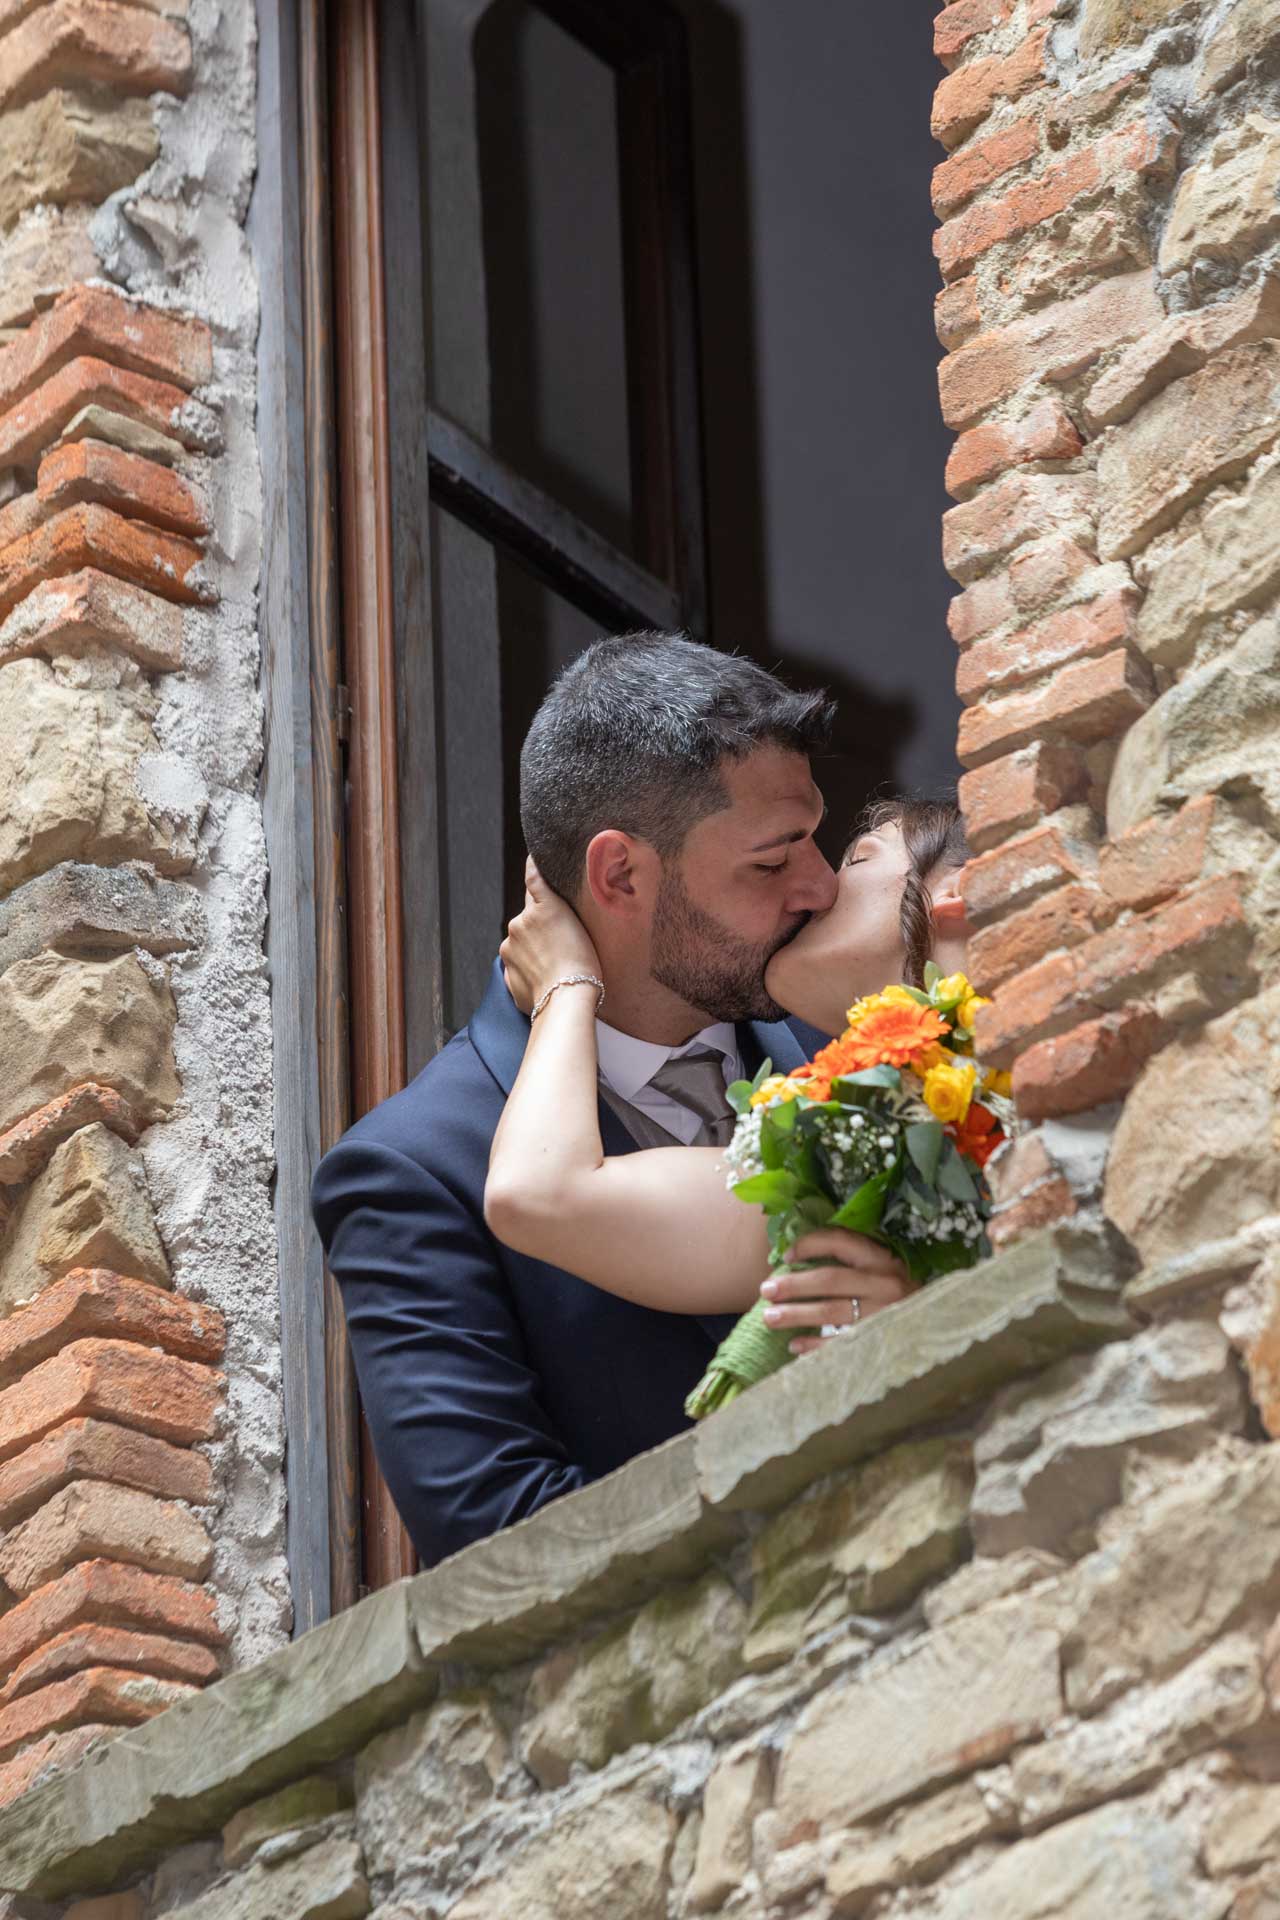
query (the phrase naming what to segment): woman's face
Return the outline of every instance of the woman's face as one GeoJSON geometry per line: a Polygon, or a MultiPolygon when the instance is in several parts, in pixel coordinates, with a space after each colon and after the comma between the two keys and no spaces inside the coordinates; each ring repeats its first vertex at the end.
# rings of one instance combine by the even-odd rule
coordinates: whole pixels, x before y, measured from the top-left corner
{"type": "Polygon", "coordinates": [[[769,995],[788,1011],[829,1035],[843,1031],[846,1011],[854,1000],[902,979],[906,963],[899,913],[909,862],[899,826],[892,824],[858,837],[839,872],[837,899],[828,911],[812,918],[795,938],[773,955],[764,977],[769,995]]]}

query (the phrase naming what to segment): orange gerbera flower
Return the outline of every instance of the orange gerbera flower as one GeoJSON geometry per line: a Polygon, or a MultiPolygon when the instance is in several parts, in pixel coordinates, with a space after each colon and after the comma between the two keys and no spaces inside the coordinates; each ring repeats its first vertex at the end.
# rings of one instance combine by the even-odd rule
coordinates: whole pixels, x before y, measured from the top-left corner
{"type": "Polygon", "coordinates": [[[947,1128],[959,1152],[970,1159],[982,1169],[1005,1137],[994,1114],[975,1100],[970,1105],[963,1126],[952,1125],[947,1128]]]}
{"type": "Polygon", "coordinates": [[[871,1008],[846,1030],[844,1035],[814,1056],[814,1071],[832,1078],[882,1064],[902,1066],[944,1037],[950,1029],[934,1009],[915,1002],[894,1002],[871,1008]]]}

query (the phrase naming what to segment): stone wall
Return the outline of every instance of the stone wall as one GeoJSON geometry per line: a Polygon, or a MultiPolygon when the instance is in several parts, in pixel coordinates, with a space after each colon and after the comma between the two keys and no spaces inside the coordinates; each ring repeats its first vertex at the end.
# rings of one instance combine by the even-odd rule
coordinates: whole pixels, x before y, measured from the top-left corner
{"type": "Polygon", "coordinates": [[[270,1203],[270,1033],[262,940],[266,878],[256,781],[261,749],[256,610],[260,507],[254,424],[256,293],[242,228],[252,176],[254,15],[246,0],[83,0],[0,6],[0,1227],[0,1801],[110,1734],[280,1644],[287,1630],[278,1316],[270,1203]]]}

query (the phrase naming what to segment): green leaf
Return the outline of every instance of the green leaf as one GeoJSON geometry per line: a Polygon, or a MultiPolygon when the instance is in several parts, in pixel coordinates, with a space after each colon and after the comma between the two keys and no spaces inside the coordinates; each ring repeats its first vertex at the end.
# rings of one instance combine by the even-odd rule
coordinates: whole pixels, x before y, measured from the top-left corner
{"type": "Polygon", "coordinates": [[[742,1079],[730,1084],[726,1091],[726,1096],[732,1109],[740,1116],[749,1111],[751,1098],[754,1088],[752,1082],[742,1079]]]}
{"type": "Polygon", "coordinates": [[[784,1170],[776,1169],[766,1171],[737,1184],[732,1190],[735,1196],[745,1203],[762,1205],[770,1212],[776,1212],[794,1203],[798,1189],[798,1182],[793,1174],[784,1170]]]}
{"type": "Polygon", "coordinates": [[[751,1084],[752,1092],[758,1091],[765,1081],[771,1077],[773,1071],[771,1058],[765,1057],[751,1084]]]}
{"type": "Polygon", "coordinates": [[[934,960],[929,960],[925,965],[923,972],[924,985],[927,991],[931,993],[938,981],[944,977],[941,967],[934,960]]]}
{"type": "Polygon", "coordinates": [[[932,1185],[937,1177],[938,1166],[946,1136],[941,1121],[931,1120],[910,1124],[905,1131],[905,1142],[907,1153],[925,1181],[932,1185]]]}
{"type": "Polygon", "coordinates": [[[801,1199],[796,1203],[795,1211],[804,1224],[804,1231],[818,1230],[831,1224],[836,1209],[834,1203],[824,1195],[812,1194],[801,1199]]]}
{"type": "Polygon", "coordinates": [[[884,1197],[896,1171],[891,1168],[863,1183],[831,1217],[827,1224],[854,1232],[873,1233],[879,1226],[884,1204],[884,1197]]]}
{"type": "Polygon", "coordinates": [[[768,1109],[770,1125],[779,1133],[788,1134],[794,1130],[797,1118],[797,1106],[795,1101],[786,1101],[782,1105],[768,1109]]]}
{"type": "Polygon", "coordinates": [[[839,1089],[887,1089],[896,1091],[901,1089],[901,1073],[899,1069],[887,1064],[880,1064],[852,1074],[841,1076],[832,1083],[833,1092],[839,1089]]]}
{"type": "Polygon", "coordinates": [[[978,1191],[967,1166],[952,1142],[947,1141],[949,1151],[944,1155],[938,1172],[937,1183],[939,1190],[954,1200],[973,1203],[978,1200],[978,1191]]]}

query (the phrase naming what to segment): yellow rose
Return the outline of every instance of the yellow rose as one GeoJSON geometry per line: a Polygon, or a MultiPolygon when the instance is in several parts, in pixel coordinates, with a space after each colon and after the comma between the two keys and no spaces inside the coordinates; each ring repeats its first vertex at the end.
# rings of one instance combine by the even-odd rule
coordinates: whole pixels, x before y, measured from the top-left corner
{"type": "Polygon", "coordinates": [[[940,1063],[931,1067],[926,1074],[922,1089],[924,1099],[934,1117],[944,1123],[964,1124],[973,1094],[976,1070],[972,1061],[957,1061],[953,1063],[940,1063]]]}
{"type": "Polygon", "coordinates": [[[972,994],[968,998],[962,1001],[957,1010],[956,1018],[961,1026],[970,1031],[974,1029],[977,1013],[990,1002],[988,997],[972,994]]]}
{"type": "Polygon", "coordinates": [[[1005,1097],[1013,1097],[1012,1076],[1011,1072],[989,1069],[984,1079],[982,1091],[1005,1097]]]}
{"type": "Polygon", "coordinates": [[[750,1103],[752,1107],[765,1106],[777,1098],[787,1101],[795,1100],[800,1090],[799,1086],[785,1075],[773,1075],[766,1079],[751,1097],[750,1103]]]}
{"type": "Polygon", "coordinates": [[[931,992],[930,997],[933,1004],[940,1009],[953,1008],[972,997],[972,990],[964,972],[957,972],[936,982],[931,992]]]}

